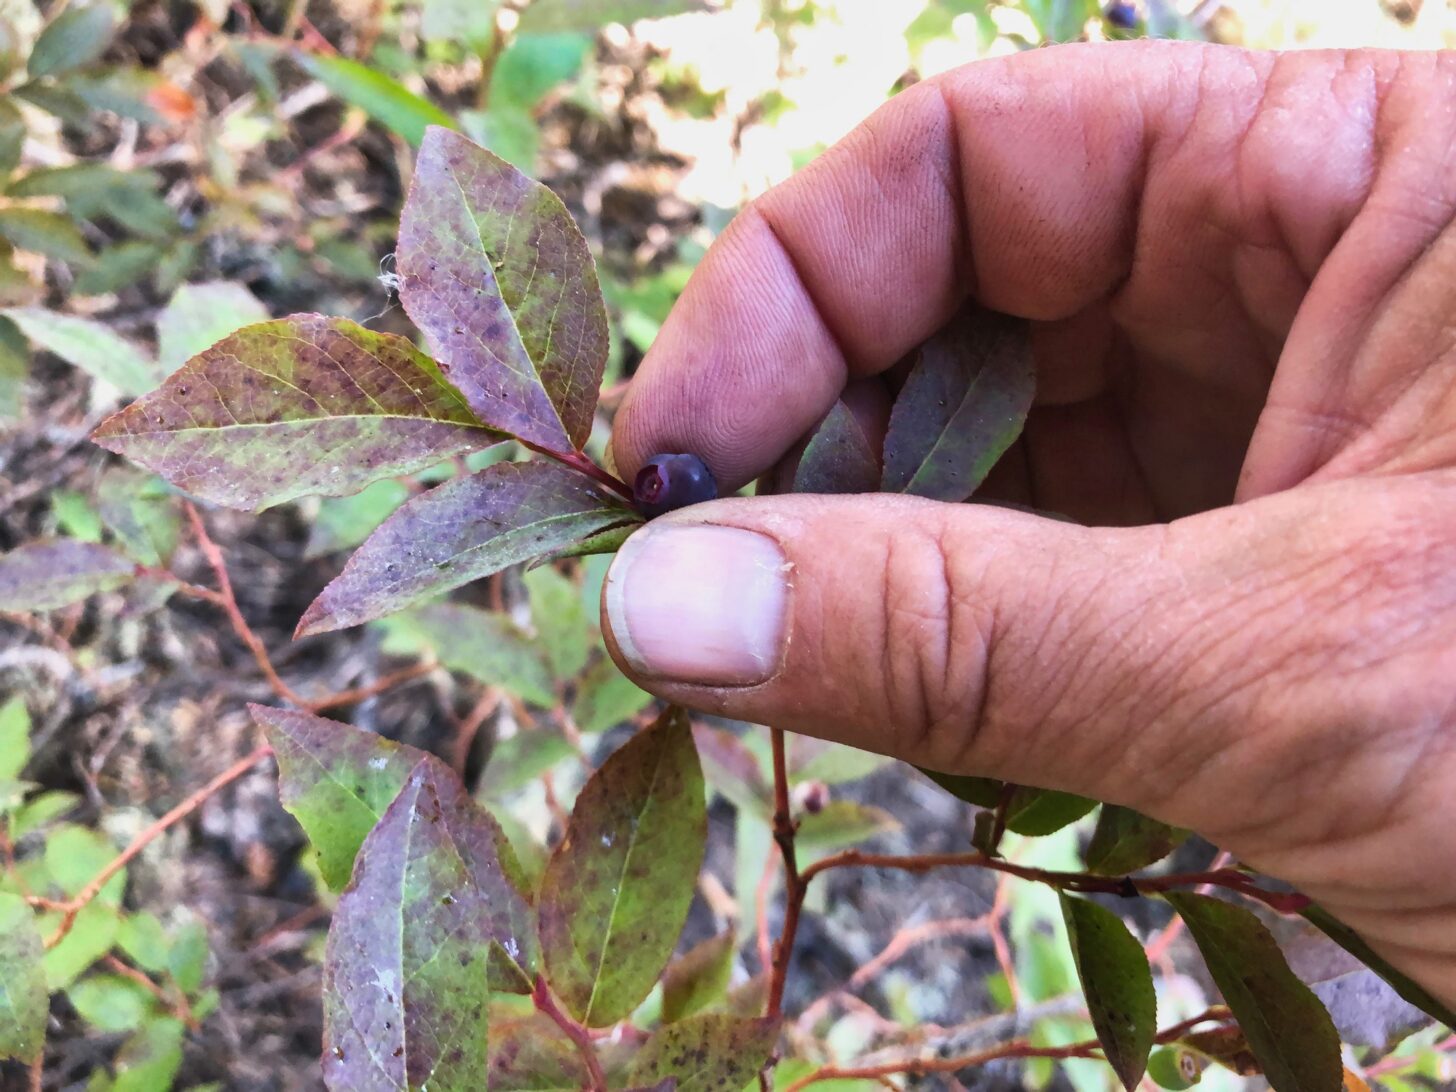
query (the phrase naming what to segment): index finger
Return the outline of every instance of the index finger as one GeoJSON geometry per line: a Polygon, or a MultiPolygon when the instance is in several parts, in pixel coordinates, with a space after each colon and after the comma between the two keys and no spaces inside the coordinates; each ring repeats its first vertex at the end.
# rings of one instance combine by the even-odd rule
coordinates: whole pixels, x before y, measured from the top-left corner
{"type": "Polygon", "coordinates": [[[1234,248],[1266,246],[1286,252],[1298,272],[1309,278],[1352,217],[1369,183],[1368,132],[1340,86],[1345,54],[1272,55],[1185,43],[1146,42],[1109,46],[1066,46],[973,64],[903,91],[809,168],[746,207],[705,256],[636,375],[617,418],[613,444],[617,468],[628,477],[654,452],[691,451],[703,456],[725,487],[736,488],[764,471],[827,411],[849,378],[883,371],[943,324],[969,293],[994,309],[1036,320],[1067,319],[1126,285],[1138,260],[1142,309],[1166,320],[1164,307],[1208,294],[1209,269],[1228,266],[1234,248]],[[1347,171],[1341,165],[1345,146],[1361,152],[1347,171]]]}

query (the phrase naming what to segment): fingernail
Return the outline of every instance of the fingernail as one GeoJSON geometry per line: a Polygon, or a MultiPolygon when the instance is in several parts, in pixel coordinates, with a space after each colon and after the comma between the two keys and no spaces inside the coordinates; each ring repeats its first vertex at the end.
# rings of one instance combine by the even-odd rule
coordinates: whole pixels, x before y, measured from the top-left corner
{"type": "Polygon", "coordinates": [[[669,681],[708,686],[741,686],[761,683],[776,673],[783,654],[788,594],[788,561],[777,543],[764,535],[736,528],[665,523],[652,525],[627,539],[607,573],[604,596],[608,624],[623,655],[640,674],[669,681]]]}

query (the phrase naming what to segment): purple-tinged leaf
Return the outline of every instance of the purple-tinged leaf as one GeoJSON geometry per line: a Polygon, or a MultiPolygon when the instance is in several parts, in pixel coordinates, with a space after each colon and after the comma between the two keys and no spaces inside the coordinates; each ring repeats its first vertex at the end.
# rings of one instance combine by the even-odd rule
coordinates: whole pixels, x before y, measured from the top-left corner
{"type": "Polygon", "coordinates": [[[1275,1092],[1327,1092],[1341,1087],[1343,1068],[1338,1034],[1320,1000],[1293,974],[1268,929],[1249,911],[1218,899],[1189,892],[1173,892],[1164,896],[1185,922],[1211,974],[1275,1092]]]}
{"type": "Polygon", "coordinates": [[[304,314],[246,327],[199,354],[156,389],[100,425],[93,435],[98,443],[153,470],[180,487],[218,504],[258,510],[306,495],[338,496],[356,492],[377,479],[412,473],[451,456],[495,443],[501,437],[485,429],[431,361],[404,338],[372,332],[347,320],[304,314]]]}
{"type": "Polygon", "coordinates": [[[648,993],[671,956],[688,911],[705,849],[706,821],[704,782],[686,712],[671,706],[658,721],[615,752],[591,778],[578,796],[569,827],[547,866],[539,897],[539,925],[543,960],[550,985],[566,1008],[590,1027],[606,1026],[629,1015],[648,993]]]}
{"type": "Polygon", "coordinates": [[[730,929],[699,943],[671,963],[663,975],[662,1019],[664,1023],[672,1023],[693,1015],[724,1000],[729,986],[734,962],[736,937],[730,929]]]}
{"type": "Polygon", "coordinates": [[[106,546],[65,538],[31,542],[0,556],[0,611],[33,611],[53,609],[81,601],[91,595],[121,587],[133,579],[136,567],[134,562],[106,546]]]}
{"type": "Polygon", "coordinates": [[[464,792],[456,777],[437,759],[422,759],[361,849],[350,885],[341,896],[329,932],[324,971],[324,1076],[329,1088],[359,1092],[432,1089],[436,1092],[476,1092],[488,1064],[488,1007],[492,990],[528,990],[536,960],[529,903],[521,891],[518,865],[498,824],[464,792]]]}
{"type": "Polygon", "coordinates": [[[1438,1000],[1422,987],[1397,970],[1375,952],[1358,934],[1321,907],[1312,904],[1301,911],[1302,916],[1347,952],[1351,954],[1388,984],[1398,996],[1447,1026],[1456,1028],[1456,1010],[1438,1000]]]}
{"type": "Polygon", "coordinates": [[[1025,322],[971,305],[917,350],[918,358],[892,410],[884,448],[884,470],[880,489],[955,502],[968,499],[1021,431],[1034,394],[1035,382],[1028,327],[1025,322]]]}
{"type": "Polygon", "coordinates": [[[1188,838],[1188,832],[1157,821],[1131,809],[1104,803],[1085,855],[1087,870],[1100,875],[1124,875],[1146,867],[1164,858],[1188,838]]]}
{"type": "Polygon", "coordinates": [[[1157,1033],[1156,994],[1148,960],[1142,946],[1115,913],[1093,902],[1063,894],[1059,896],[1074,960],[1094,1027],[1107,1059],[1127,1089],[1134,1090],[1142,1079],[1157,1033]]]}
{"type": "Polygon", "coordinates": [[[557,196],[498,157],[448,129],[432,127],[425,136],[402,217],[397,251],[401,302],[423,334],[442,367],[483,423],[549,450],[581,449],[589,435],[608,347],[608,326],[595,268],[585,239],[557,196]]]}
{"type": "Polygon", "coordinates": [[[579,1092],[590,1085],[590,1075],[577,1048],[550,1019],[539,1014],[506,1020],[496,1019],[490,1029],[490,1061],[483,1087],[493,1092],[579,1092]]]}
{"type": "Polygon", "coordinates": [[[742,1018],[727,1014],[706,1014],[688,1018],[660,1029],[649,1038],[634,1059],[626,1077],[628,1085],[649,1086],[667,1078],[675,1078],[678,1092],[737,1092],[753,1080],[768,1062],[778,1041],[779,1023],[769,1018],[742,1018]]]}
{"type": "Polygon", "coordinates": [[[359,848],[426,754],[356,727],[303,712],[253,705],[248,708],[273,748],[279,769],[279,793],[282,806],[296,817],[318,855],[321,874],[332,890],[340,890],[348,883],[359,848]]]}
{"type": "Polygon", "coordinates": [[[498,463],[467,477],[453,479],[409,501],[384,522],[354,554],[339,577],[329,584],[306,611],[297,628],[300,637],[359,624],[394,612],[520,562],[545,555],[618,524],[635,519],[634,514],[586,476],[547,460],[522,463],[498,463]]]}
{"type": "Polygon", "coordinates": [[[626,516],[629,522],[617,525],[578,541],[535,560],[526,565],[528,570],[556,561],[585,556],[615,553],[632,533],[640,528],[643,522],[639,514],[633,512],[626,516]]]}
{"type": "Polygon", "coordinates": [[[848,494],[875,492],[880,489],[881,467],[873,445],[853,413],[843,401],[838,401],[819,426],[800,457],[793,483],[793,493],[848,494]]]}

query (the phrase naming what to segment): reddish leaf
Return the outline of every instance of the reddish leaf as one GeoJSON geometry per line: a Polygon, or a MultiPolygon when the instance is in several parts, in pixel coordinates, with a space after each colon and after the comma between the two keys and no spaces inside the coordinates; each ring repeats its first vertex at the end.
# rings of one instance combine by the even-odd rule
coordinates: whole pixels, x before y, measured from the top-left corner
{"type": "Polygon", "coordinates": [[[1177,892],[1164,895],[1187,924],[1213,979],[1239,1023],[1249,1047],[1276,1092],[1325,1092],[1341,1087],[1342,1071],[1339,1037],[1319,999],[1291,972],[1271,934],[1251,912],[1218,899],[1189,892],[1177,892]]]}
{"type": "Polygon", "coordinates": [[[496,156],[450,130],[432,127],[424,139],[401,221],[398,249],[401,303],[423,333],[444,370],[483,422],[538,446],[558,450],[583,446],[589,434],[608,347],[608,327],[595,269],[586,241],[558,197],[496,156]]]}
{"type": "Polygon", "coordinates": [[[490,1060],[484,1087],[493,1092],[577,1092],[589,1086],[590,1078],[578,1049],[551,1020],[538,1013],[506,1021],[497,1019],[490,1028],[490,1060]]]}
{"type": "Polygon", "coordinates": [[[853,413],[842,401],[838,401],[819,426],[800,458],[793,482],[793,492],[827,494],[875,492],[879,490],[881,467],[873,445],[853,413]]]}
{"type": "Polygon", "coordinates": [[[695,1014],[723,1000],[726,996],[734,962],[736,937],[731,929],[699,943],[670,964],[663,976],[662,1021],[671,1023],[695,1014]]]}
{"type": "Polygon", "coordinates": [[[309,494],[336,496],[354,493],[377,479],[415,472],[449,456],[492,444],[500,438],[482,427],[458,393],[442,378],[435,364],[401,337],[371,332],[349,321],[314,315],[299,315],[246,327],[200,353],[154,391],[107,420],[93,434],[97,442],[157,472],[180,487],[221,505],[258,510],[309,494]]]}
{"type": "Polygon", "coordinates": [[[1096,1033],[1109,1062],[1127,1089],[1135,1089],[1142,1079],[1157,1032],[1155,989],[1147,957],[1141,945],[1115,913],[1095,903],[1061,894],[1060,902],[1076,967],[1096,1033]]]}
{"type": "Polygon", "coordinates": [[[919,349],[916,362],[893,408],[885,446],[881,490],[919,495],[950,502],[968,499],[1021,430],[1036,389],[1027,323],[974,306],[965,309],[919,349]]]}
{"type": "Polygon", "coordinates": [[[336,891],[348,882],[358,850],[426,753],[385,739],[375,733],[303,712],[252,705],[248,707],[255,721],[263,728],[278,761],[280,802],[300,823],[317,853],[323,879],[336,891]]]}
{"type": "Polygon", "coordinates": [[[704,783],[686,712],[672,706],[658,721],[615,752],[591,778],[578,797],[567,832],[548,864],[539,896],[539,924],[543,959],[551,987],[573,1015],[590,1026],[604,1026],[626,1017],[647,994],[673,952],[692,898],[705,847],[706,821],[704,783]]]}
{"type": "Polygon", "coordinates": [[[637,518],[588,477],[550,461],[499,463],[467,477],[454,479],[407,502],[374,531],[351,559],[342,573],[312,603],[298,625],[300,637],[352,626],[386,615],[517,563],[541,556],[615,525],[637,518]]]}
{"type": "Polygon", "coordinates": [[[743,1018],[725,1014],[708,1014],[689,1018],[661,1029],[647,1041],[634,1059],[626,1078],[627,1084],[647,1086],[668,1078],[675,1078],[678,1092],[737,1092],[754,1079],[767,1063],[778,1039],[779,1026],[777,1021],[765,1018],[743,1018]]]}
{"type": "Polygon", "coordinates": [[[1085,854],[1088,871],[1103,875],[1123,875],[1146,867],[1165,857],[1188,837],[1188,832],[1157,821],[1128,808],[1104,804],[1098,818],[1098,822],[1085,854]]]}
{"type": "Polygon", "coordinates": [[[499,825],[464,792],[455,776],[437,760],[428,757],[417,764],[405,786],[361,848],[351,884],[338,901],[325,954],[324,1073],[329,1088],[359,1092],[429,1088],[441,1092],[478,1090],[488,1062],[488,1005],[492,989],[529,990],[535,959],[529,904],[522,892],[518,866],[499,825]]]}
{"type": "Polygon", "coordinates": [[[136,567],[133,562],[108,547],[72,539],[56,539],[32,542],[0,556],[0,610],[15,611],[48,610],[72,604],[100,592],[114,589],[128,583],[134,576],[136,567]]]}

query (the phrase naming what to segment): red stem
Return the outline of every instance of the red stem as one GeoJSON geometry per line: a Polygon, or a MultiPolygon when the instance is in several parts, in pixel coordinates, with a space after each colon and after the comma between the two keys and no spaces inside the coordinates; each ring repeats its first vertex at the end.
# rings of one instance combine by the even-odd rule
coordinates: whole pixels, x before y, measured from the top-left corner
{"type": "Polygon", "coordinates": [[[537,1010],[551,1019],[576,1046],[586,1066],[591,1082],[591,1092],[607,1092],[606,1076],[593,1049],[590,1032],[560,1008],[550,991],[544,976],[538,976],[531,997],[537,1010]]]}
{"type": "Polygon", "coordinates": [[[633,490],[620,479],[604,470],[581,452],[571,451],[565,452],[539,446],[526,441],[521,441],[524,446],[531,450],[555,460],[590,477],[614,491],[630,503],[634,500],[633,490]]]}
{"type": "Polygon", "coordinates": [[[797,867],[795,837],[797,828],[791,817],[784,731],[771,728],[775,803],[773,818],[773,832],[783,860],[785,876],[785,916],[780,936],[774,947],[766,1014],[771,1018],[782,1017],[782,1002],[802,907],[812,869],[802,874],[797,867]]]}

